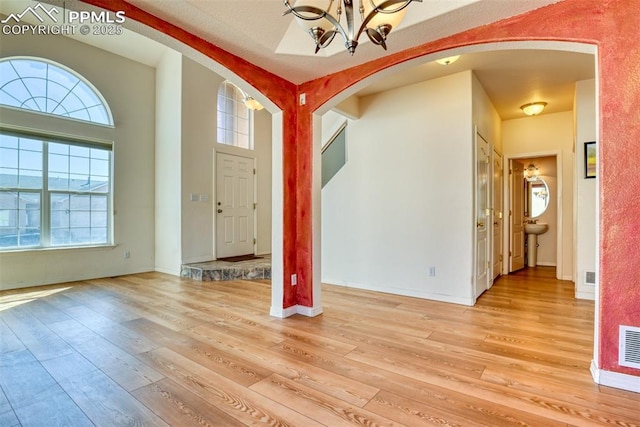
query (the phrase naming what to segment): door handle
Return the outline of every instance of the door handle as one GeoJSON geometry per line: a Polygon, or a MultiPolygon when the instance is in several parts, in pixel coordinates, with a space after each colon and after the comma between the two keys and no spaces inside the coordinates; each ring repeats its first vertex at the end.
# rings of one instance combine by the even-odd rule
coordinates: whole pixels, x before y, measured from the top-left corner
{"type": "Polygon", "coordinates": [[[477,227],[479,228],[484,227],[484,223],[482,222],[477,222],[477,227]]]}
{"type": "Polygon", "coordinates": [[[221,209],[217,209],[217,213],[221,213],[224,211],[221,209]]]}

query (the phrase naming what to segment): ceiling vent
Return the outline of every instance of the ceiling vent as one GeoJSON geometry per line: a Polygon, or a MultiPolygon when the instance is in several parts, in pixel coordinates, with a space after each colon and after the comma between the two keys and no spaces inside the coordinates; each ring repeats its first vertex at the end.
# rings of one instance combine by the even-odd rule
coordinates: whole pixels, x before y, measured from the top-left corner
{"type": "Polygon", "coordinates": [[[620,335],[619,358],[619,365],[633,368],[640,369],[640,327],[635,327],[620,325],[620,335]]]}

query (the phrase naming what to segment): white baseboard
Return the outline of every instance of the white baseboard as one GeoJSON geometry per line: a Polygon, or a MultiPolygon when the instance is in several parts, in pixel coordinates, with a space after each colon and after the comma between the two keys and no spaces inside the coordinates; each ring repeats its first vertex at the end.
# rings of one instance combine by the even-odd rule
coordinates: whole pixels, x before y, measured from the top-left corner
{"type": "Polygon", "coordinates": [[[195,257],[191,257],[183,259],[181,264],[189,264],[205,262],[216,260],[215,259],[212,253],[207,255],[199,256],[195,257]]]}
{"type": "Polygon", "coordinates": [[[362,284],[354,282],[347,282],[340,280],[336,280],[328,278],[324,278],[320,281],[323,283],[350,288],[366,290],[404,296],[419,298],[436,301],[468,306],[473,306],[475,303],[475,299],[449,295],[426,292],[421,292],[413,290],[391,287],[379,287],[362,284]]]}
{"type": "Polygon", "coordinates": [[[580,299],[591,300],[595,300],[595,293],[594,291],[576,290],[575,297],[575,298],[580,299]]]}
{"type": "Polygon", "coordinates": [[[291,316],[297,314],[303,315],[309,317],[314,317],[320,315],[323,311],[322,307],[311,307],[296,305],[284,309],[277,307],[271,307],[270,311],[270,315],[274,317],[282,318],[286,318],[291,316]]]}
{"type": "Polygon", "coordinates": [[[539,266],[546,266],[551,267],[555,267],[558,265],[554,262],[543,262],[537,261],[536,265],[539,266]]]}
{"type": "Polygon", "coordinates": [[[593,378],[596,383],[601,385],[639,393],[640,393],[640,376],[636,376],[620,373],[603,370],[601,370],[596,366],[594,361],[592,359],[590,370],[593,378]]]}
{"type": "Polygon", "coordinates": [[[270,310],[270,315],[274,317],[281,318],[286,318],[291,316],[297,313],[297,306],[292,306],[285,309],[284,309],[280,307],[276,307],[272,306],[270,310]]]}
{"type": "Polygon", "coordinates": [[[166,274],[180,277],[181,275],[181,271],[179,270],[176,271],[176,270],[169,268],[165,268],[156,266],[154,269],[154,271],[166,274]]]}
{"type": "Polygon", "coordinates": [[[322,314],[323,310],[321,306],[319,307],[310,307],[298,305],[297,308],[297,314],[300,314],[309,317],[314,317],[319,315],[322,314]]]}

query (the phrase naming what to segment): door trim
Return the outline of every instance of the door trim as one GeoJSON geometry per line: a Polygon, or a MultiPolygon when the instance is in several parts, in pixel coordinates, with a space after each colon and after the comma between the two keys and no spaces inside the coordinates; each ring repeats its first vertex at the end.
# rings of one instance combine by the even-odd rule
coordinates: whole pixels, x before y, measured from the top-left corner
{"type": "MultiPolygon", "coordinates": [[[[533,152],[504,154],[504,164],[510,164],[510,160],[515,160],[527,158],[544,157],[556,156],[557,184],[557,192],[556,196],[557,206],[557,218],[556,245],[557,249],[556,258],[556,278],[559,280],[573,280],[562,278],[563,264],[563,244],[562,239],[563,233],[563,208],[562,204],[563,198],[563,162],[562,151],[558,150],[549,150],[547,151],[533,152]]],[[[509,174],[505,173],[503,179],[504,196],[503,199],[503,211],[505,206],[510,206],[511,198],[509,183],[509,174]]],[[[503,253],[508,253],[510,233],[504,233],[503,240],[503,253]]],[[[509,274],[508,262],[503,265],[503,274],[509,274]]]]}

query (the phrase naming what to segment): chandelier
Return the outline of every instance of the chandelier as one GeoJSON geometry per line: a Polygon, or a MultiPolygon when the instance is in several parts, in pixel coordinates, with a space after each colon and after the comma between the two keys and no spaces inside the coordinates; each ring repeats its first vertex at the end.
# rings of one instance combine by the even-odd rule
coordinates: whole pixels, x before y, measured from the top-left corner
{"type": "Polygon", "coordinates": [[[406,7],[413,1],[422,2],[422,0],[358,0],[358,11],[360,19],[360,25],[358,29],[354,20],[354,6],[355,0],[336,0],[335,13],[332,9],[335,0],[298,0],[293,7],[289,0],[283,0],[287,9],[283,15],[291,13],[296,17],[298,22],[313,39],[316,45],[315,53],[329,45],[338,33],[342,36],[347,50],[353,55],[357,46],[360,35],[365,32],[373,44],[381,46],[386,50],[386,39],[391,30],[399,24],[404,16],[406,7]],[[340,23],[343,13],[346,24],[346,30],[340,23]],[[328,5],[324,9],[320,6],[324,4],[328,5]]]}

